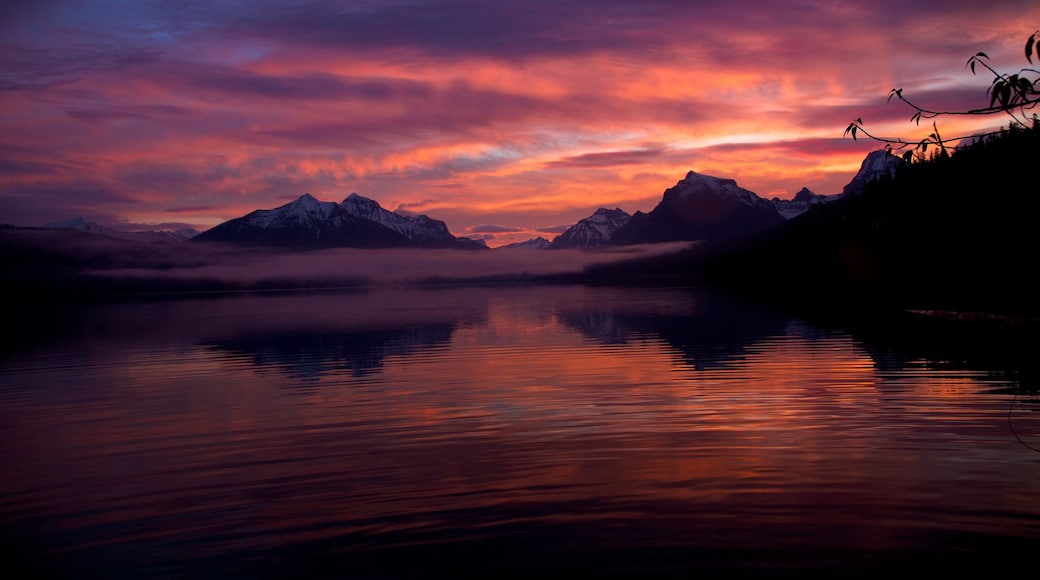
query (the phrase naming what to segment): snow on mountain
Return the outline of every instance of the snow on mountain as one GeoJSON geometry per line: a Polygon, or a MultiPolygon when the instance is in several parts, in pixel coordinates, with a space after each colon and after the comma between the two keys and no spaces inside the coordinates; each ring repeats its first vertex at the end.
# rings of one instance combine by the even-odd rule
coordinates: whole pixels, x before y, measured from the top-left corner
{"type": "Polygon", "coordinates": [[[537,237],[521,242],[514,243],[501,246],[495,249],[518,250],[542,250],[547,249],[550,245],[550,241],[542,237],[537,237]]]}
{"type": "Polygon", "coordinates": [[[47,223],[42,227],[50,229],[71,229],[126,240],[153,242],[182,242],[198,234],[196,230],[189,228],[181,228],[173,231],[165,230],[125,231],[103,226],[94,222],[79,217],[70,220],[47,223]]]}
{"type": "Polygon", "coordinates": [[[709,199],[709,198],[734,200],[749,206],[761,205],[764,200],[754,193],[737,185],[735,180],[699,174],[693,171],[689,171],[686,177],[674,187],[666,191],[664,195],[664,201],[675,203],[709,199]]]}
{"type": "Polygon", "coordinates": [[[354,193],[340,204],[319,201],[306,193],[288,204],[270,210],[256,210],[242,217],[230,220],[196,236],[195,240],[229,242],[249,245],[312,248],[347,247],[372,248],[403,247],[427,247],[473,249],[486,249],[486,245],[477,241],[452,236],[443,222],[424,216],[406,216],[385,210],[376,202],[354,193]]]}
{"type": "Polygon", "coordinates": [[[813,205],[832,201],[838,197],[833,195],[823,195],[817,194],[808,189],[803,187],[791,200],[785,200],[775,197],[770,201],[785,219],[790,219],[805,212],[813,205]]]}
{"type": "Polygon", "coordinates": [[[322,202],[306,193],[290,203],[273,209],[253,211],[242,218],[246,224],[263,229],[274,229],[297,226],[317,226],[328,220],[335,212],[336,204],[332,202],[322,202]]]}
{"type": "Polygon", "coordinates": [[[862,162],[860,168],[855,176],[843,189],[842,195],[846,195],[862,193],[868,183],[882,176],[889,177],[893,176],[906,163],[900,158],[884,148],[869,153],[862,162]]]}
{"type": "Polygon", "coordinates": [[[191,228],[181,228],[172,231],[168,230],[121,232],[116,236],[121,237],[125,236],[129,239],[135,239],[143,241],[162,242],[182,242],[190,239],[198,234],[198,231],[191,228]]]}
{"type": "Polygon", "coordinates": [[[590,216],[579,221],[554,239],[550,245],[550,249],[575,248],[589,248],[606,245],[617,231],[629,222],[632,216],[618,208],[613,209],[599,208],[590,216]]]}
{"type": "Polygon", "coordinates": [[[81,217],[78,217],[73,219],[64,221],[47,223],[42,227],[50,229],[70,229],[92,233],[102,234],[115,233],[116,230],[102,226],[95,222],[89,221],[81,217]]]}
{"type": "Polygon", "coordinates": [[[412,241],[422,245],[433,245],[442,244],[447,246],[456,245],[456,238],[451,234],[443,221],[432,219],[425,215],[410,216],[400,214],[384,209],[375,201],[361,196],[356,193],[351,193],[344,201],[340,203],[340,207],[357,217],[377,223],[398,233],[412,241]]]}
{"type": "Polygon", "coordinates": [[[844,188],[842,194],[830,195],[822,195],[816,194],[806,188],[801,189],[791,200],[782,200],[774,197],[771,201],[784,218],[790,219],[808,210],[812,205],[829,202],[849,194],[861,193],[869,182],[882,176],[893,176],[904,164],[903,160],[883,148],[869,153],[864,159],[858,172],[844,188]]]}
{"type": "Polygon", "coordinates": [[[739,187],[734,180],[704,175],[690,171],[684,179],[665,191],[661,202],[648,214],[637,212],[626,225],[619,229],[611,239],[611,244],[631,244],[676,241],[712,240],[724,241],[737,239],[766,230],[784,221],[783,217],[771,202],[746,189],[739,187]]]}
{"type": "Polygon", "coordinates": [[[292,202],[272,209],[256,210],[244,216],[227,221],[196,236],[193,240],[226,242],[257,246],[278,246],[304,248],[351,247],[405,247],[411,245],[407,238],[379,224],[355,216],[334,202],[320,202],[308,194],[304,194],[292,202]]]}

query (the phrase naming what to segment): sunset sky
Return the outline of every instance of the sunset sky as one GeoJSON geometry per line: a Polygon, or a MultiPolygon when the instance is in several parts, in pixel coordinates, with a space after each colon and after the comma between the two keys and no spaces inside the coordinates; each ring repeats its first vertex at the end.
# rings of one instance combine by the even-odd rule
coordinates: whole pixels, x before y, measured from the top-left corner
{"type": "MultiPolygon", "coordinates": [[[[366,0],[344,1],[39,0],[4,3],[0,10],[0,223],[30,226],[80,217],[123,229],[189,226],[202,230],[255,209],[275,208],[305,193],[336,203],[354,191],[392,210],[425,214],[444,221],[455,235],[486,239],[489,246],[554,234],[600,207],[649,211],[688,170],[732,179],[762,196],[788,198],[804,186],[823,194],[838,193],[876,142],[842,139],[843,130],[857,116],[876,133],[921,138],[932,129],[910,123],[911,109],[885,99],[897,86],[917,102],[948,110],[985,105],[989,77],[971,75],[964,62],[977,51],[986,51],[996,69],[1014,72],[1026,65],[1022,45],[1040,25],[1040,2],[1025,1],[929,0],[820,1],[666,0],[366,0]]],[[[1008,123],[1001,118],[939,120],[946,135],[1008,123]]]]}

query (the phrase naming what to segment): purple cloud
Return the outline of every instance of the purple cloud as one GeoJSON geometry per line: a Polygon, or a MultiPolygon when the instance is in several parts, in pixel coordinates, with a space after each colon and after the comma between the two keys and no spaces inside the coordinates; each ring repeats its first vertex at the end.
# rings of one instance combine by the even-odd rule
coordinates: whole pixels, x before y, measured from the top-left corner
{"type": "Polygon", "coordinates": [[[485,225],[469,226],[464,230],[469,234],[488,234],[511,233],[516,233],[524,230],[521,228],[497,225],[493,224],[487,224],[485,225]]]}
{"type": "Polygon", "coordinates": [[[717,171],[766,192],[807,185],[824,192],[849,179],[833,168],[878,144],[840,138],[847,123],[860,116],[868,127],[910,127],[907,107],[884,103],[892,84],[922,104],[957,110],[984,102],[987,78],[972,78],[962,62],[979,49],[991,53],[997,66],[1022,63],[1021,43],[1035,28],[1036,2],[1002,1],[980,10],[972,0],[905,2],[882,0],[869,5],[846,2],[634,0],[398,0],[311,1],[291,7],[276,1],[42,1],[0,7],[0,176],[0,202],[6,220],[58,221],[73,212],[116,215],[134,223],[155,220],[167,207],[187,222],[194,207],[201,222],[279,204],[304,192],[338,199],[355,190],[407,210],[416,198],[459,231],[468,224],[501,224],[530,233],[532,223],[559,223],[599,205],[643,209],[689,169],[717,171]]]}

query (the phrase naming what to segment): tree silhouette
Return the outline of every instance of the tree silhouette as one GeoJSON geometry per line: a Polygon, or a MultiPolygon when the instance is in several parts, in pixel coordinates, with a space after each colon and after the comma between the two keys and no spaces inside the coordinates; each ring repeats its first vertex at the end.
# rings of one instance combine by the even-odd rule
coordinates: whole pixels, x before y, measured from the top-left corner
{"type": "MultiPolygon", "coordinates": [[[[985,52],[979,52],[968,59],[966,65],[975,75],[981,67],[994,76],[987,90],[989,105],[979,108],[957,111],[936,110],[920,105],[906,97],[901,88],[892,88],[887,101],[898,99],[915,110],[910,120],[918,126],[922,119],[934,119],[941,116],[954,116],[959,115],[978,116],[1005,114],[1011,117],[1010,128],[1026,127],[1027,113],[1040,105],[1040,71],[1033,68],[1023,68],[1012,74],[1000,73],[987,62],[989,58],[985,52]]],[[[915,152],[919,153],[919,159],[923,159],[929,146],[935,145],[943,156],[948,155],[947,146],[968,139],[978,139],[1000,134],[1004,129],[985,133],[951,137],[941,136],[936,121],[932,122],[933,132],[917,142],[898,137],[884,137],[873,134],[865,128],[862,118],[858,118],[845,129],[844,136],[850,136],[855,140],[861,135],[886,144],[887,148],[903,149],[912,147],[903,154],[903,159],[908,162],[912,161],[915,152]]],[[[1024,51],[1027,62],[1032,66],[1034,51],[1040,63],[1040,29],[1028,37],[1024,51]]],[[[1031,117],[1033,125],[1040,123],[1040,118],[1034,112],[1031,117]]]]}

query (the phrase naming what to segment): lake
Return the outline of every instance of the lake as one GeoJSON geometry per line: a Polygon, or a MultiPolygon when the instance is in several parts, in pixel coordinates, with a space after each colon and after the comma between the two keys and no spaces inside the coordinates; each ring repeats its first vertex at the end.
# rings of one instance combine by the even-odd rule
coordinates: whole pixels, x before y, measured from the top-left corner
{"type": "Polygon", "coordinates": [[[1040,415],[1034,343],[877,325],[866,331],[815,323],[703,289],[534,286],[468,286],[205,296],[73,305],[26,306],[7,312],[9,341],[0,358],[0,482],[5,568],[32,576],[127,578],[400,577],[699,577],[843,575],[1034,568],[1040,535],[1040,415]]]}

